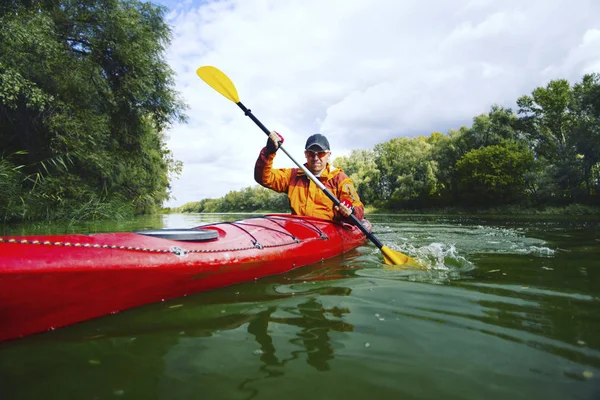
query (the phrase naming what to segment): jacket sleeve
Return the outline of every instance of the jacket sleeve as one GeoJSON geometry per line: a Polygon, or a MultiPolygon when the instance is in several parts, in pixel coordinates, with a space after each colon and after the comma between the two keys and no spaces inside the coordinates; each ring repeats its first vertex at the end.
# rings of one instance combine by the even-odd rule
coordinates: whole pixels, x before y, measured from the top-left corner
{"type": "Polygon", "coordinates": [[[271,189],[277,192],[287,192],[291,177],[291,169],[288,168],[284,169],[273,169],[272,167],[274,158],[276,153],[268,153],[266,147],[261,150],[261,151],[255,165],[254,174],[255,181],[264,187],[271,189]]]}
{"type": "MultiPolygon", "coordinates": [[[[364,206],[360,199],[353,182],[349,177],[344,174],[344,177],[339,184],[338,187],[339,200],[341,201],[346,200],[351,203],[354,208],[354,214],[360,222],[364,217],[364,206]]],[[[343,219],[346,220],[351,221],[348,217],[343,219]]]]}

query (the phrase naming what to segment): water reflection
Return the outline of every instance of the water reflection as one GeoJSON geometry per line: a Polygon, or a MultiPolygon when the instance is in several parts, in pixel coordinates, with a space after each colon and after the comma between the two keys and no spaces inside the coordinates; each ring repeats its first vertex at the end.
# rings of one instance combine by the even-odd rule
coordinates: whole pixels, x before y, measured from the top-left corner
{"type": "Polygon", "coordinates": [[[232,384],[249,399],[258,394],[252,387],[256,382],[285,375],[291,362],[295,370],[303,364],[316,371],[329,371],[336,350],[331,332],[352,332],[355,326],[345,321],[350,312],[348,308],[323,305],[326,297],[349,296],[351,289],[303,280],[289,285],[271,281],[253,288],[253,292],[235,295],[239,287],[225,289],[221,295],[230,301],[222,302],[208,295],[201,295],[148,306],[16,341],[0,344],[0,374],[3,382],[0,394],[26,398],[50,398],[26,383],[29,378],[45,371],[41,387],[52,386],[59,399],[60,393],[95,394],[102,398],[122,395],[143,398],[164,398],[193,396],[219,373],[219,365],[230,365],[233,358],[244,359],[246,364],[243,374],[231,376],[232,384]],[[101,371],[105,379],[101,382],[97,380],[95,371],[101,371]],[[296,287],[291,291],[293,285],[305,285],[303,292],[296,287]],[[256,307],[261,298],[264,306],[256,307]],[[72,380],[69,376],[77,376],[77,383],[72,380]]]}
{"type": "Polygon", "coordinates": [[[350,312],[348,308],[333,307],[327,310],[316,298],[309,298],[306,302],[299,304],[297,308],[297,317],[277,317],[272,315],[276,310],[275,306],[259,314],[248,324],[248,333],[254,336],[256,341],[260,346],[261,361],[267,366],[282,366],[289,361],[296,359],[302,354],[306,354],[306,362],[319,371],[326,371],[330,369],[328,361],[334,358],[334,350],[330,343],[329,331],[347,332],[352,331],[354,326],[339,319],[350,312]],[[300,328],[295,337],[288,342],[301,346],[302,350],[291,352],[291,357],[279,361],[275,355],[275,351],[268,329],[270,323],[283,324],[300,328]],[[338,319],[329,319],[327,314],[329,314],[338,319]]]}

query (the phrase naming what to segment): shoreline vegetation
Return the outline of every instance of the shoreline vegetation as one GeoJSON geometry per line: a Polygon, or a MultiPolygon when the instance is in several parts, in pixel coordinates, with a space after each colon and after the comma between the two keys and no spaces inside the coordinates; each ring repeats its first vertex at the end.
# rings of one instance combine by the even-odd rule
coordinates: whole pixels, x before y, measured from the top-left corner
{"type": "MultiPolygon", "coordinates": [[[[170,181],[182,172],[182,165],[166,146],[166,135],[174,122],[186,122],[185,105],[175,90],[174,74],[164,56],[172,35],[165,18],[167,8],[134,0],[104,2],[68,3],[33,0],[26,2],[11,2],[0,7],[0,138],[0,223],[27,221],[76,221],[131,218],[135,215],[160,213],[162,204],[170,198],[170,181]]],[[[364,204],[373,209],[393,213],[522,213],[597,214],[600,203],[600,73],[589,73],[574,85],[563,79],[555,79],[516,100],[517,110],[493,104],[489,112],[474,117],[471,125],[415,137],[399,128],[394,137],[369,149],[357,149],[332,161],[352,178],[364,204]]],[[[182,212],[252,212],[265,209],[289,213],[287,196],[257,187],[233,191],[219,199],[205,199],[176,208],[182,212]]]]}
{"type": "MultiPolygon", "coordinates": [[[[598,216],[600,219],[600,206],[595,206],[576,204],[571,204],[563,207],[552,206],[536,208],[517,206],[508,206],[474,209],[470,209],[455,207],[451,208],[391,210],[378,208],[371,206],[365,206],[365,215],[453,215],[476,216],[494,215],[535,216],[598,216]]],[[[181,207],[166,208],[161,211],[166,214],[187,213],[212,214],[211,213],[221,214],[225,213],[238,214],[256,214],[258,215],[276,213],[289,213],[289,210],[276,210],[260,209],[252,211],[237,210],[233,210],[226,212],[198,212],[186,210],[181,207]]]]}

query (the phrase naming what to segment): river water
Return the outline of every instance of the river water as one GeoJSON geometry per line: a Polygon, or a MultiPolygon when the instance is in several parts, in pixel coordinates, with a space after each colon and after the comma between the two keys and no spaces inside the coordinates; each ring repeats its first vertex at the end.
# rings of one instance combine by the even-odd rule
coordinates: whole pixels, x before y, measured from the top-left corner
{"type": "MultiPolygon", "coordinates": [[[[389,247],[413,256],[429,267],[425,270],[386,268],[378,249],[369,243],[345,255],[278,276],[149,305],[48,332],[0,344],[0,399],[360,399],[600,399],[600,220],[581,217],[493,217],[382,215],[368,215],[377,237],[389,247]]],[[[150,228],[186,228],[209,222],[239,219],[245,215],[208,214],[151,216],[124,222],[51,227],[36,225],[0,227],[1,235],[59,232],[122,231],[150,228]]]]}

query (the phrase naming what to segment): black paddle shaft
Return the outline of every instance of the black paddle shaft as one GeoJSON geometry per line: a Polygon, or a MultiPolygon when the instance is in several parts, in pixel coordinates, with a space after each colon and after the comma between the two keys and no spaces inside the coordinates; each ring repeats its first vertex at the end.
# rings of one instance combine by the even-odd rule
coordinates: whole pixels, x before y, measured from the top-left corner
{"type": "MultiPolygon", "coordinates": [[[[342,203],[303,165],[297,162],[280,144],[279,147],[301,170],[315,183],[336,206],[338,206],[342,203]]],[[[348,217],[350,217],[356,226],[380,249],[384,246],[358,219],[353,213],[348,217]]],[[[270,132],[254,115],[251,111],[240,102],[235,103],[243,110],[245,115],[249,117],[268,137],[270,132]]]]}

